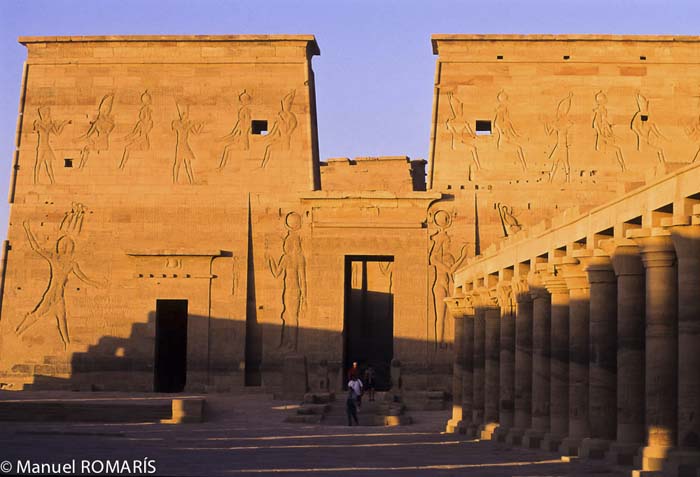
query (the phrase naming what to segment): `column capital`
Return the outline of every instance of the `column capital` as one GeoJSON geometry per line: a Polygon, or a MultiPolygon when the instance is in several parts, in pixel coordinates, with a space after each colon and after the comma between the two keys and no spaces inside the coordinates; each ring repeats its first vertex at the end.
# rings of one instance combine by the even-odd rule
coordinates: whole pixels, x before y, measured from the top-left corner
{"type": "Polygon", "coordinates": [[[549,293],[546,289],[544,282],[544,276],[542,271],[531,271],[527,277],[528,291],[530,295],[533,300],[539,298],[549,298],[549,293]]]}
{"type": "Polygon", "coordinates": [[[679,259],[689,260],[700,260],[700,225],[694,225],[686,224],[684,225],[674,225],[666,228],[671,234],[671,236],[676,253],[679,259]]]}
{"type": "Polygon", "coordinates": [[[498,305],[495,294],[495,290],[492,290],[485,287],[480,287],[475,290],[474,293],[475,298],[474,305],[475,308],[483,308],[498,307],[498,305]]]}
{"type": "Polygon", "coordinates": [[[518,277],[512,281],[513,286],[513,290],[517,303],[522,303],[532,301],[532,296],[530,292],[530,289],[527,275],[522,277],[518,277]]]}
{"type": "Polygon", "coordinates": [[[599,249],[594,249],[592,255],[585,260],[585,270],[588,275],[588,279],[589,283],[615,283],[616,279],[611,256],[603,250],[599,249]]]}
{"type": "Polygon", "coordinates": [[[615,275],[618,277],[623,276],[640,276],[644,274],[644,268],[641,262],[641,254],[639,246],[631,239],[611,239],[599,242],[602,250],[610,256],[615,275]]]}
{"type": "Polygon", "coordinates": [[[501,309],[504,314],[508,313],[512,313],[515,307],[515,299],[513,285],[510,280],[502,280],[497,284],[496,291],[496,297],[499,305],[501,309]]]}
{"type": "Polygon", "coordinates": [[[627,237],[635,241],[639,247],[643,263],[645,268],[662,267],[670,267],[674,265],[676,258],[675,251],[670,231],[664,229],[659,227],[653,228],[644,228],[631,230],[627,232],[627,237]]]}
{"type": "Polygon", "coordinates": [[[575,291],[585,291],[589,289],[590,285],[588,281],[588,277],[585,271],[585,261],[593,252],[589,250],[577,250],[575,256],[570,256],[562,257],[561,265],[560,266],[565,283],[570,292],[575,291]]]}
{"type": "Polygon", "coordinates": [[[444,300],[450,314],[455,320],[461,319],[474,314],[473,298],[468,295],[463,297],[449,297],[444,300]]]}

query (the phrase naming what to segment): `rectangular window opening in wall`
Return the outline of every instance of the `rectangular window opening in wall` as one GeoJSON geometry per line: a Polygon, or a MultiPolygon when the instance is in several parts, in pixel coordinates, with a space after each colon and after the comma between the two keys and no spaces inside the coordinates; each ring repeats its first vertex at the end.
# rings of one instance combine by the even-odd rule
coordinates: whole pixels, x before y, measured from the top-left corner
{"type": "Polygon", "coordinates": [[[645,61],[647,59],[646,56],[643,55],[639,57],[640,60],[645,61]]]}
{"type": "Polygon", "coordinates": [[[564,55],[563,58],[564,60],[568,60],[570,59],[570,55],[564,55]]]}
{"type": "Polygon", "coordinates": [[[503,55],[497,55],[497,60],[502,60],[504,58],[503,55]]]}
{"type": "Polygon", "coordinates": [[[64,158],[64,167],[67,168],[72,168],[73,166],[73,159],[71,158],[64,158]]]}
{"type": "Polygon", "coordinates": [[[477,135],[492,135],[492,129],[491,120],[476,120],[475,126],[475,130],[477,135]]]}
{"type": "Polygon", "coordinates": [[[645,122],[648,121],[648,115],[641,115],[641,121],[645,122]]]}
{"type": "Polygon", "coordinates": [[[268,124],[267,120],[252,120],[251,125],[251,133],[255,135],[267,135],[268,131],[268,124]]]}

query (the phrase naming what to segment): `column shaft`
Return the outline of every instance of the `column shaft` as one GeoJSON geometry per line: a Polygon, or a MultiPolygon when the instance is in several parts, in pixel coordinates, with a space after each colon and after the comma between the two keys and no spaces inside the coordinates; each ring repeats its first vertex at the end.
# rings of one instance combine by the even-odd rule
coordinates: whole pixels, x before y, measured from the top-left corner
{"type": "Polygon", "coordinates": [[[485,342],[484,387],[484,427],[481,436],[482,439],[489,439],[499,420],[499,359],[500,349],[499,345],[500,337],[500,308],[496,307],[490,307],[486,309],[485,320],[485,342]]]}
{"type": "Polygon", "coordinates": [[[515,410],[514,427],[521,429],[528,429],[532,424],[532,385],[533,377],[532,373],[533,365],[533,303],[531,297],[518,297],[517,306],[517,311],[515,320],[516,334],[515,373],[515,382],[514,403],[515,410]]]}
{"type": "Polygon", "coordinates": [[[485,325],[485,317],[486,309],[482,307],[478,307],[475,311],[473,344],[474,342],[473,365],[473,411],[472,424],[478,427],[483,423],[484,417],[484,347],[485,325]]]}
{"type": "Polygon", "coordinates": [[[499,386],[500,396],[499,421],[499,428],[504,430],[509,429],[514,426],[514,391],[515,369],[515,315],[510,307],[505,308],[501,307],[503,312],[500,321],[500,368],[499,372],[500,380],[499,386]]]}

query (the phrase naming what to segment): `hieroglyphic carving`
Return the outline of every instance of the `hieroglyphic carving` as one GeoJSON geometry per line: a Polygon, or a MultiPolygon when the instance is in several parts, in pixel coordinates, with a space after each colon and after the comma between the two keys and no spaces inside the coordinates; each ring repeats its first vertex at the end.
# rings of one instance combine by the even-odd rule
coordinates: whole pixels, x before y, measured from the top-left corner
{"type": "Polygon", "coordinates": [[[622,149],[617,143],[617,139],[614,132],[612,123],[608,120],[607,103],[607,97],[604,92],[600,91],[595,94],[596,106],[593,111],[593,115],[592,126],[596,132],[595,150],[606,152],[608,148],[613,149],[615,153],[618,163],[622,171],[626,171],[626,166],[622,149]]]}
{"type": "Polygon", "coordinates": [[[465,116],[463,102],[451,93],[447,93],[449,105],[451,111],[451,115],[446,121],[446,127],[451,135],[451,150],[457,150],[457,143],[462,144],[468,149],[471,154],[473,163],[478,171],[481,168],[476,145],[477,137],[465,116]]]}
{"type": "Polygon", "coordinates": [[[498,104],[495,111],[494,124],[494,128],[496,132],[496,140],[497,148],[500,150],[503,144],[507,144],[513,146],[516,151],[519,160],[524,171],[528,170],[523,148],[518,138],[520,137],[514,126],[510,115],[508,103],[508,96],[502,89],[497,95],[498,104]]]}
{"type": "Polygon", "coordinates": [[[636,92],[635,97],[638,109],[633,116],[630,125],[630,129],[635,133],[637,141],[637,151],[641,150],[641,145],[642,141],[655,151],[659,160],[662,164],[666,162],[663,148],[661,144],[662,140],[666,139],[660,131],[655,121],[652,120],[649,111],[649,100],[638,92],[636,92]]]}
{"type": "Polygon", "coordinates": [[[244,89],[238,96],[240,107],[237,116],[237,120],[230,133],[222,138],[225,142],[218,170],[223,170],[227,163],[233,148],[240,143],[241,148],[245,151],[249,150],[250,144],[249,139],[252,127],[252,114],[249,105],[251,101],[251,97],[244,89]]]}
{"type": "Polygon", "coordinates": [[[548,156],[548,160],[552,161],[552,166],[549,175],[549,181],[552,182],[561,163],[565,174],[565,180],[567,183],[571,181],[570,172],[569,149],[570,144],[569,137],[569,131],[573,124],[568,115],[571,108],[571,104],[573,93],[570,92],[567,97],[558,102],[555,119],[552,123],[545,124],[545,130],[548,135],[555,135],[556,141],[548,156]]]}
{"type": "Polygon", "coordinates": [[[281,102],[281,109],[269,133],[266,137],[266,145],[262,162],[260,167],[265,168],[271,156],[272,152],[276,149],[287,151],[290,149],[290,143],[291,137],[298,124],[297,117],[291,110],[295,95],[296,90],[292,90],[291,92],[284,96],[281,102]]]}
{"type": "Polygon", "coordinates": [[[522,226],[517,219],[514,214],[513,206],[509,206],[501,203],[497,203],[496,206],[498,210],[504,233],[504,236],[509,237],[507,236],[512,235],[522,230],[522,226]]]}
{"type": "Polygon", "coordinates": [[[41,247],[31,229],[29,221],[22,223],[31,249],[47,261],[49,265],[49,281],[47,287],[39,301],[32,311],[26,314],[14,330],[19,337],[24,333],[40,319],[46,317],[55,319],[60,337],[65,350],[70,341],[67,323],[65,300],[65,288],[71,273],[86,284],[101,288],[105,285],[92,280],[85,275],[75,258],[75,243],[74,236],[78,234],[82,228],[82,224],[85,208],[82,204],[74,203],[72,211],[67,213],[59,227],[59,236],[52,249],[41,247]]]}
{"type": "Polygon", "coordinates": [[[38,141],[37,145],[33,179],[35,184],[39,184],[39,174],[42,167],[43,166],[51,184],[55,183],[53,171],[52,162],[56,158],[50,143],[50,138],[51,134],[56,134],[60,135],[66,125],[71,124],[71,120],[55,121],[51,118],[51,113],[50,108],[45,106],[38,108],[38,113],[39,119],[35,120],[33,124],[33,130],[38,134],[38,141]]]}
{"type": "Polygon", "coordinates": [[[107,94],[101,100],[99,104],[97,114],[91,122],[86,133],[77,139],[87,141],[80,153],[80,158],[79,169],[84,168],[92,152],[99,152],[109,150],[109,135],[116,125],[111,114],[114,98],[114,94],[107,94]]]}
{"type": "Polygon", "coordinates": [[[126,142],[118,169],[124,169],[132,151],[148,151],[150,148],[149,134],[153,127],[151,103],[153,102],[150,95],[147,90],[141,96],[141,107],[139,111],[138,119],[132,130],[124,139],[126,142]]]}
{"type": "Polygon", "coordinates": [[[76,202],[71,203],[71,210],[66,213],[59,226],[59,230],[64,233],[70,235],[77,235],[81,233],[86,208],[82,203],[76,202]]]}
{"type": "Polygon", "coordinates": [[[697,160],[700,155],[700,116],[699,116],[690,124],[689,124],[685,131],[690,140],[695,144],[697,148],[694,154],[693,158],[691,162],[693,163],[697,160]]]}
{"type": "Polygon", "coordinates": [[[179,119],[173,121],[171,127],[176,134],[176,143],[175,158],[173,168],[173,183],[177,185],[179,176],[180,168],[184,165],[189,184],[194,184],[195,180],[192,162],[197,159],[189,144],[189,138],[190,134],[196,135],[202,132],[204,123],[191,121],[189,118],[189,106],[182,103],[176,103],[179,119]]]}
{"type": "Polygon", "coordinates": [[[283,240],[282,247],[283,252],[278,259],[273,259],[266,254],[266,261],[272,274],[276,278],[282,277],[282,301],[280,342],[279,346],[297,350],[299,323],[306,307],[307,295],[306,263],[301,240],[300,231],[302,224],[302,217],[297,212],[291,212],[285,216],[285,225],[287,232],[283,240]],[[290,338],[287,328],[290,323],[293,327],[293,334],[290,338]]]}
{"type": "Polygon", "coordinates": [[[444,299],[450,296],[454,272],[459,268],[467,257],[467,244],[462,245],[459,257],[455,258],[451,250],[451,238],[448,231],[452,224],[452,218],[446,210],[439,210],[434,214],[433,221],[439,230],[430,236],[431,244],[429,254],[429,263],[433,272],[433,280],[431,286],[434,316],[434,326],[436,346],[445,347],[445,331],[447,308],[444,299]]]}

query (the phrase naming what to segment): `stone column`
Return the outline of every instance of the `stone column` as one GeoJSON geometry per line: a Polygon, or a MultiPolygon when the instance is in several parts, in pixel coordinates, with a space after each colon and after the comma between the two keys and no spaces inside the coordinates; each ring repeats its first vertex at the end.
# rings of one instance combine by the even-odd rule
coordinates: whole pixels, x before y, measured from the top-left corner
{"type": "Polygon", "coordinates": [[[589,322],[590,290],[587,275],[585,271],[585,262],[590,254],[590,250],[582,250],[573,257],[564,257],[562,261],[563,274],[569,294],[568,365],[568,434],[559,447],[560,454],[570,456],[578,456],[578,449],[583,439],[590,436],[588,413],[589,401],[588,391],[589,383],[589,322]]]}
{"type": "Polygon", "coordinates": [[[515,318],[515,366],[514,389],[514,427],[510,429],[506,438],[507,443],[513,445],[521,444],[524,432],[532,426],[532,363],[533,355],[532,350],[533,328],[533,302],[527,282],[523,280],[518,280],[513,283],[517,306],[515,318]]]}
{"type": "Polygon", "coordinates": [[[478,431],[484,419],[484,350],[485,320],[486,308],[481,298],[479,298],[475,306],[475,311],[473,327],[473,385],[472,420],[470,425],[467,430],[467,435],[474,436],[478,436],[478,431]]]}
{"type": "Polygon", "coordinates": [[[480,431],[480,439],[485,440],[491,440],[494,432],[498,425],[499,419],[499,402],[500,394],[499,390],[500,380],[499,358],[500,352],[500,330],[501,312],[499,307],[493,302],[492,305],[486,309],[485,317],[484,382],[484,421],[480,431]]]}
{"type": "Polygon", "coordinates": [[[533,321],[532,326],[532,396],[531,427],[525,432],[522,442],[524,446],[531,448],[539,448],[545,433],[549,432],[550,426],[550,360],[551,348],[550,344],[551,328],[551,302],[550,295],[544,286],[539,272],[529,274],[528,280],[530,294],[532,298],[533,321]]]}
{"type": "Polygon", "coordinates": [[[639,248],[632,240],[617,243],[612,252],[611,258],[617,281],[617,398],[616,440],[611,445],[606,457],[612,463],[619,465],[631,465],[635,454],[644,440],[645,344],[645,313],[646,307],[645,288],[645,275],[639,248]]]}
{"type": "Polygon", "coordinates": [[[671,453],[669,465],[664,469],[668,475],[677,475],[680,466],[693,467],[700,467],[700,219],[694,219],[697,224],[691,225],[690,217],[674,217],[675,225],[669,228],[677,257],[678,283],[678,430],[676,446],[679,448],[671,453]]]}
{"type": "Polygon", "coordinates": [[[596,254],[586,261],[586,270],[590,284],[589,351],[589,410],[590,438],[584,439],[579,450],[580,457],[603,458],[616,432],[616,417],[617,325],[617,282],[610,257],[600,250],[596,250],[596,254]]]}
{"type": "Polygon", "coordinates": [[[463,331],[464,337],[463,341],[464,351],[464,364],[462,376],[462,383],[463,387],[462,396],[463,422],[463,428],[459,428],[459,432],[467,434],[470,437],[474,437],[474,434],[469,434],[469,430],[473,428],[473,414],[474,384],[473,374],[474,352],[474,327],[475,319],[474,298],[472,295],[471,300],[471,307],[467,307],[467,311],[464,322],[463,331]]]}
{"type": "Polygon", "coordinates": [[[658,229],[637,229],[628,232],[628,236],[639,245],[645,270],[646,284],[645,404],[646,447],[641,448],[635,460],[635,466],[645,471],[660,471],[669,452],[676,442],[677,424],[676,408],[677,404],[677,390],[678,340],[677,334],[678,296],[676,258],[670,232],[658,229]]]}
{"type": "Polygon", "coordinates": [[[499,424],[494,434],[495,440],[504,443],[509,430],[514,426],[514,396],[515,374],[515,307],[514,292],[512,282],[504,280],[500,282],[497,288],[498,292],[497,297],[501,312],[500,321],[500,331],[499,342],[500,346],[499,357],[499,424]]]}
{"type": "MultiPolygon", "coordinates": [[[[452,418],[447,422],[446,429],[446,433],[466,432],[466,424],[464,421],[465,417],[463,405],[463,382],[465,370],[466,358],[465,335],[465,323],[468,318],[469,313],[473,314],[473,308],[471,308],[471,301],[466,298],[461,297],[459,298],[447,298],[445,302],[451,316],[454,321],[454,355],[452,396],[453,394],[452,418]]],[[[468,415],[468,421],[471,421],[471,415],[468,415]]]]}
{"type": "Polygon", "coordinates": [[[565,280],[561,277],[560,264],[545,279],[545,285],[551,296],[551,347],[550,370],[550,429],[543,439],[541,449],[557,452],[562,441],[568,434],[569,410],[568,402],[569,382],[569,293],[565,280]]]}

